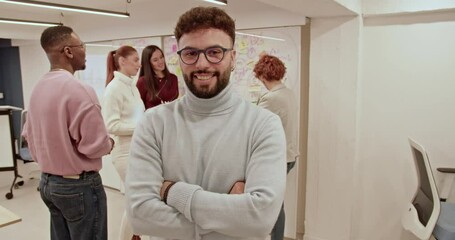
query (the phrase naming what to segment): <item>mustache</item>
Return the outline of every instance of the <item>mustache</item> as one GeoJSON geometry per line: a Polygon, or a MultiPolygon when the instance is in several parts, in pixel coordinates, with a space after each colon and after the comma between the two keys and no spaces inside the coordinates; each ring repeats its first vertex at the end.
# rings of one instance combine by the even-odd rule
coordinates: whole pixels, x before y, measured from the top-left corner
{"type": "Polygon", "coordinates": [[[218,71],[211,71],[200,70],[192,72],[191,73],[190,75],[192,79],[193,78],[195,74],[213,74],[213,75],[218,77],[220,76],[220,72],[218,71]]]}

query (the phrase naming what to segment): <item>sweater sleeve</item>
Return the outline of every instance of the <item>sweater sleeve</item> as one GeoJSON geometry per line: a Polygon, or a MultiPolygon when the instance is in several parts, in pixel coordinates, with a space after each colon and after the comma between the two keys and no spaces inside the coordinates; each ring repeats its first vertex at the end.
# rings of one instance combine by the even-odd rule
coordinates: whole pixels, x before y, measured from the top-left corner
{"type": "Polygon", "coordinates": [[[99,105],[94,104],[86,106],[78,111],[75,111],[69,126],[69,133],[76,143],[76,145],[78,152],[90,158],[94,159],[98,159],[110,152],[112,146],[107,133],[104,125],[100,107],[99,105]]]}
{"type": "Polygon", "coordinates": [[[262,126],[260,126],[254,134],[253,149],[246,171],[245,193],[232,195],[224,193],[216,193],[197,189],[197,186],[187,183],[179,182],[170,188],[167,200],[168,204],[184,215],[188,221],[193,221],[204,231],[208,232],[212,231],[234,237],[264,237],[269,234],[276,220],[283,202],[286,182],[286,167],[285,163],[286,149],[286,143],[283,129],[277,116],[268,115],[269,117],[262,126]]]}
{"type": "Polygon", "coordinates": [[[130,121],[126,122],[121,120],[121,116],[123,105],[123,94],[119,91],[114,88],[107,88],[104,95],[103,104],[103,109],[102,109],[105,120],[106,127],[109,133],[115,135],[120,136],[124,135],[131,136],[135,128],[135,124],[130,121]]]}
{"type": "Polygon", "coordinates": [[[130,150],[130,156],[125,185],[127,204],[127,211],[134,233],[176,239],[196,239],[195,224],[186,219],[183,215],[174,208],[165,204],[161,199],[160,192],[161,187],[164,180],[163,175],[162,162],[159,151],[160,147],[157,141],[155,130],[150,122],[152,120],[146,117],[151,116],[146,113],[139,123],[133,137],[130,150]]]}

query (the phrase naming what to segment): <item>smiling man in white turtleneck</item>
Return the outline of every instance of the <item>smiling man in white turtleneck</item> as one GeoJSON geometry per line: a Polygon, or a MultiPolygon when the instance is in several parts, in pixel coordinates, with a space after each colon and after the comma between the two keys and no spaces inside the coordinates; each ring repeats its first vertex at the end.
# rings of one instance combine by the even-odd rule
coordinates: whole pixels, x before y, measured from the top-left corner
{"type": "Polygon", "coordinates": [[[180,62],[187,89],[185,96],[173,102],[156,107],[147,111],[138,125],[133,136],[128,170],[126,180],[127,211],[135,233],[154,236],[150,239],[202,239],[206,240],[241,239],[264,239],[270,232],[277,218],[284,197],[286,176],[286,143],[283,129],[279,117],[240,98],[234,92],[229,80],[235,64],[235,52],[233,48],[235,36],[235,23],[224,11],[217,8],[196,7],[181,16],[174,31],[178,43],[180,62]]]}

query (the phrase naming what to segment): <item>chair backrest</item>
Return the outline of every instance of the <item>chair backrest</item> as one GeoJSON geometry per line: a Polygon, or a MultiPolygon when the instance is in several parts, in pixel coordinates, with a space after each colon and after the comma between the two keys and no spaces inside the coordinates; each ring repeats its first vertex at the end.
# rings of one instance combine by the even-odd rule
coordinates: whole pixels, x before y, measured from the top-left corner
{"type": "Polygon", "coordinates": [[[23,109],[21,113],[20,126],[20,130],[19,145],[19,149],[28,147],[25,139],[22,135],[23,128],[26,120],[27,110],[23,109]]]}
{"type": "Polygon", "coordinates": [[[402,218],[402,223],[404,228],[412,233],[420,239],[425,240],[430,238],[439,216],[441,207],[436,185],[431,168],[430,162],[427,153],[423,147],[412,139],[409,138],[411,149],[418,178],[418,186],[413,198],[402,218]]]}

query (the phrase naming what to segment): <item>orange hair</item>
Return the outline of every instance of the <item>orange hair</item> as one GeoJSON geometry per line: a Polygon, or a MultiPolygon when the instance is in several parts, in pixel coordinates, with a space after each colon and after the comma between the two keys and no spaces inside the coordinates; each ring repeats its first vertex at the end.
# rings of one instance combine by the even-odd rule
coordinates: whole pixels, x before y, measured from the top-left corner
{"type": "Polygon", "coordinates": [[[260,57],[259,61],[255,64],[253,71],[255,74],[256,78],[263,77],[265,80],[270,81],[277,81],[281,80],[284,76],[286,72],[286,68],[283,62],[278,58],[274,56],[266,54],[265,54],[260,57]]]}

